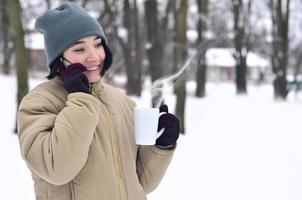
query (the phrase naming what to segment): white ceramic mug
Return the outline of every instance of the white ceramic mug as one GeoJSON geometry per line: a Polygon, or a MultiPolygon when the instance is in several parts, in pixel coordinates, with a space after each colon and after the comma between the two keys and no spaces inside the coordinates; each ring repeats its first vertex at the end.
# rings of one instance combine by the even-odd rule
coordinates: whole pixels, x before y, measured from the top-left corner
{"type": "Polygon", "coordinates": [[[135,134],[136,144],[141,145],[154,145],[156,141],[157,138],[164,132],[164,128],[163,128],[158,132],[157,133],[159,117],[163,114],[165,114],[165,112],[159,113],[159,109],[157,108],[135,108],[135,121],[134,119],[135,125],[135,134]]]}

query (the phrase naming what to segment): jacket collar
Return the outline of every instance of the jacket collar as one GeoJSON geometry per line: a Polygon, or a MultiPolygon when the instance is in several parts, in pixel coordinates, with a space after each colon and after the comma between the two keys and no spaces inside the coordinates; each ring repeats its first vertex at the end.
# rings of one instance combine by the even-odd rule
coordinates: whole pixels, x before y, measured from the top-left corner
{"type": "MultiPolygon", "coordinates": [[[[99,81],[92,83],[90,83],[90,88],[94,88],[93,89],[96,93],[95,95],[99,97],[100,99],[104,94],[103,95],[104,91],[104,84],[102,80],[102,77],[99,81]]],[[[55,76],[52,80],[56,83],[60,85],[64,86],[64,84],[63,80],[60,76],[56,75],[58,76],[55,76]]]]}
{"type": "MultiPolygon", "coordinates": [[[[112,99],[110,99],[114,97],[110,97],[107,93],[109,93],[105,91],[108,90],[108,89],[103,82],[102,77],[100,80],[94,83],[90,83],[90,89],[94,91],[91,92],[93,93],[92,95],[94,96],[106,105],[110,113],[115,114],[117,114],[117,112],[113,105],[112,104],[112,99]]],[[[64,83],[61,77],[59,76],[55,76],[52,80],[57,84],[62,86],[63,87],[64,87],[64,83]]]]}

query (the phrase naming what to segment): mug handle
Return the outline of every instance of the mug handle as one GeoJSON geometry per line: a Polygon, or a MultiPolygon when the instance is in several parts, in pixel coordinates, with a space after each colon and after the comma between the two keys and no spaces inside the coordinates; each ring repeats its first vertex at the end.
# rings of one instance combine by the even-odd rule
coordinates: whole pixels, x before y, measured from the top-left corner
{"type": "MultiPolygon", "coordinates": [[[[160,137],[164,131],[165,129],[166,128],[162,128],[158,133],[157,131],[156,138],[156,139],[160,137]]],[[[159,117],[164,114],[166,114],[166,112],[161,112],[160,114],[159,112],[159,117]]]]}

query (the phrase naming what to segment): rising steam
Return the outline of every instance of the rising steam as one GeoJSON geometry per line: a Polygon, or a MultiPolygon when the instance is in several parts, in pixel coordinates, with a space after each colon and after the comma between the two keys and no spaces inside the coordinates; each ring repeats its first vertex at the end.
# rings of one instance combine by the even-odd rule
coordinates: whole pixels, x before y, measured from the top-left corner
{"type": "Polygon", "coordinates": [[[191,62],[204,50],[206,46],[206,42],[202,42],[196,49],[192,56],[188,58],[182,67],[178,67],[180,68],[176,73],[169,75],[165,76],[154,81],[151,88],[152,98],[154,100],[154,104],[157,109],[161,104],[164,98],[164,91],[165,87],[173,85],[179,84],[179,82],[184,81],[186,77],[186,72],[185,74],[186,69],[190,67],[191,66],[191,62]]]}

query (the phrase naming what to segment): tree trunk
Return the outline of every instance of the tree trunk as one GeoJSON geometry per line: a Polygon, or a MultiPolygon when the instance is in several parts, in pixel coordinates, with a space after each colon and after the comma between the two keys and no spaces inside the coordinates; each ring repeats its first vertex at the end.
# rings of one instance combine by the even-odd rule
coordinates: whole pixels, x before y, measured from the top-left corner
{"type": "MultiPolygon", "coordinates": [[[[173,39],[173,55],[172,53],[173,57],[173,72],[177,72],[178,68],[178,64],[177,53],[178,46],[177,41],[177,20],[178,12],[177,5],[177,1],[174,1],[174,4],[172,4],[173,8],[172,9],[173,15],[173,19],[175,19],[174,22],[174,34],[172,35],[173,39]]],[[[176,94],[176,90],[174,86],[174,94],[176,94]]]]}
{"type": "Polygon", "coordinates": [[[127,93],[127,94],[132,95],[136,92],[134,90],[135,86],[135,80],[134,75],[135,71],[134,67],[133,52],[134,49],[133,44],[133,38],[134,34],[132,24],[132,18],[133,20],[132,14],[133,14],[129,0],[124,0],[124,25],[127,30],[128,35],[127,36],[127,40],[123,42],[125,42],[124,49],[123,48],[126,67],[127,81],[126,89],[127,93]]]}
{"type": "MultiPolygon", "coordinates": [[[[162,76],[163,72],[162,60],[163,52],[163,43],[160,32],[160,27],[158,18],[157,1],[158,0],[146,0],[144,6],[145,4],[145,17],[147,29],[147,41],[148,39],[147,53],[149,64],[149,70],[151,77],[151,81],[153,82],[162,76]]],[[[152,104],[153,106],[157,105],[158,99],[162,97],[155,95],[153,95],[152,104]]]]}
{"type": "Polygon", "coordinates": [[[274,97],[278,99],[286,99],[288,93],[286,76],[287,76],[288,49],[288,36],[289,16],[290,12],[289,8],[290,0],[285,0],[286,4],[285,11],[282,5],[283,0],[276,0],[278,1],[271,0],[270,5],[272,14],[273,30],[273,51],[271,60],[273,65],[273,71],[275,75],[275,79],[273,84],[274,86],[274,97]]]}
{"type": "MultiPolygon", "coordinates": [[[[129,0],[124,0],[124,15],[123,19],[125,21],[123,22],[128,34],[127,37],[126,41],[122,40],[121,39],[123,50],[123,52],[125,60],[127,79],[126,90],[128,95],[133,95],[140,96],[141,92],[141,66],[137,61],[137,44],[136,37],[138,37],[138,33],[136,29],[138,25],[136,24],[137,22],[135,18],[136,18],[138,14],[138,9],[137,11],[136,5],[131,6],[129,0]]],[[[136,1],[133,3],[136,4],[136,1]]]]}
{"type": "Polygon", "coordinates": [[[151,76],[151,78],[152,82],[153,82],[160,77],[161,77],[162,73],[162,51],[163,53],[162,45],[162,41],[160,35],[159,24],[157,6],[157,1],[155,0],[146,0],[145,3],[145,10],[147,30],[147,36],[149,45],[150,45],[147,51],[149,63],[149,69],[151,76]]]}
{"type": "Polygon", "coordinates": [[[51,0],[45,0],[47,7],[47,9],[51,9],[51,0]]]}
{"type": "MultiPolygon", "coordinates": [[[[24,31],[22,26],[21,17],[21,9],[19,0],[9,0],[8,3],[9,12],[9,17],[12,34],[13,35],[14,49],[16,62],[17,80],[17,110],[22,99],[28,92],[28,71],[27,71],[29,60],[28,62],[28,57],[27,52],[25,48],[24,41],[24,31]]],[[[17,126],[14,131],[17,132],[17,126]]]]}
{"type": "MultiPolygon", "coordinates": [[[[196,82],[197,86],[195,95],[197,96],[195,97],[204,97],[206,94],[206,86],[205,88],[206,82],[206,77],[207,69],[206,62],[205,58],[206,46],[204,46],[199,57],[198,56],[197,67],[196,82]]],[[[208,0],[202,0],[204,1],[197,0],[197,2],[199,13],[198,25],[197,29],[198,33],[197,47],[207,39],[203,35],[207,28],[206,20],[208,16],[208,0]]]]}
{"type": "Polygon", "coordinates": [[[89,0],[83,0],[81,6],[85,8],[89,0]]]}
{"type": "Polygon", "coordinates": [[[138,97],[139,96],[141,95],[142,85],[142,79],[141,81],[142,73],[142,67],[143,59],[141,41],[140,27],[139,24],[140,23],[139,18],[140,18],[139,11],[137,5],[137,0],[134,0],[133,5],[134,3],[133,14],[133,19],[134,39],[134,44],[135,42],[134,49],[135,53],[134,62],[135,72],[134,70],[135,86],[135,93],[138,97]]]}
{"type": "MultiPolygon", "coordinates": [[[[246,80],[246,72],[247,68],[246,61],[246,54],[243,54],[241,51],[239,54],[239,58],[236,58],[236,68],[235,66],[236,74],[236,88],[237,94],[245,94],[247,93],[246,80]]],[[[237,53],[239,52],[237,51],[236,51],[237,53]]]]}
{"type": "Polygon", "coordinates": [[[244,24],[245,26],[244,15],[244,11],[243,7],[242,0],[233,0],[234,25],[234,29],[235,35],[234,40],[235,52],[234,56],[236,63],[235,70],[236,88],[237,94],[245,94],[247,93],[246,80],[246,72],[247,68],[246,61],[247,49],[245,43],[244,45],[245,37],[245,30],[244,24]]]}
{"type": "Polygon", "coordinates": [[[297,98],[298,93],[301,89],[301,82],[298,78],[301,68],[302,64],[302,48],[300,45],[299,47],[294,50],[298,53],[296,55],[297,59],[295,60],[294,69],[294,78],[295,90],[295,94],[297,98]]]}
{"type": "MultiPolygon", "coordinates": [[[[186,38],[187,24],[186,20],[187,18],[188,0],[181,0],[180,8],[178,12],[177,20],[176,39],[178,46],[176,50],[176,57],[178,66],[183,66],[184,63],[187,55],[186,38]]],[[[186,82],[185,77],[178,86],[175,91],[176,95],[176,114],[178,117],[180,121],[180,125],[181,133],[185,133],[185,114],[186,92],[186,82]]]]}
{"type": "Polygon", "coordinates": [[[3,50],[3,65],[2,72],[7,75],[10,74],[10,60],[12,52],[12,48],[9,47],[9,43],[11,40],[9,32],[9,20],[7,10],[7,0],[1,0],[1,4],[0,8],[1,12],[1,33],[2,37],[3,47],[2,52],[3,50]]]}

